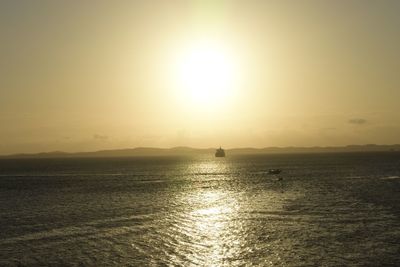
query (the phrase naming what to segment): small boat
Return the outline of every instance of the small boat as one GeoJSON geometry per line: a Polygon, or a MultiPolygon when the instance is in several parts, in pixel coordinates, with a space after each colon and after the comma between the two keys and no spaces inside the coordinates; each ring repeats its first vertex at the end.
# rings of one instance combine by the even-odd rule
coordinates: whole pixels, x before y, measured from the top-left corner
{"type": "Polygon", "coordinates": [[[215,155],[215,157],[225,157],[225,153],[224,148],[223,150],[220,146],[220,148],[216,150],[215,155]]]}
{"type": "Polygon", "coordinates": [[[268,174],[278,174],[282,172],[282,170],[280,169],[269,169],[268,172],[268,174]]]}

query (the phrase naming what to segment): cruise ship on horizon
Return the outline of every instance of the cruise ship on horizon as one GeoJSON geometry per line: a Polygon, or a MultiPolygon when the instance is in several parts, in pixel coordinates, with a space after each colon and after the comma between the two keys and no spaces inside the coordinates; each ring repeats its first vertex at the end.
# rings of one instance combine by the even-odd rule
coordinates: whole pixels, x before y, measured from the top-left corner
{"type": "Polygon", "coordinates": [[[223,150],[220,146],[220,148],[216,150],[215,155],[215,157],[225,157],[225,153],[224,148],[223,150]]]}

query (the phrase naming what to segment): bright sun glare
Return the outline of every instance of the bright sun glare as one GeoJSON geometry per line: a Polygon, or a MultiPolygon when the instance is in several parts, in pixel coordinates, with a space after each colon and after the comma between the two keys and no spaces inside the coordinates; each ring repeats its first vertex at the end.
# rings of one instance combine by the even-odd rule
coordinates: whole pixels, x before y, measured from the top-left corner
{"type": "Polygon", "coordinates": [[[219,43],[207,42],[199,42],[182,51],[181,55],[178,60],[177,73],[177,79],[179,89],[179,93],[184,98],[184,102],[189,100],[192,103],[199,104],[206,108],[214,107],[224,103],[235,94],[234,90],[236,86],[237,79],[236,66],[233,55],[228,50],[219,43]]]}

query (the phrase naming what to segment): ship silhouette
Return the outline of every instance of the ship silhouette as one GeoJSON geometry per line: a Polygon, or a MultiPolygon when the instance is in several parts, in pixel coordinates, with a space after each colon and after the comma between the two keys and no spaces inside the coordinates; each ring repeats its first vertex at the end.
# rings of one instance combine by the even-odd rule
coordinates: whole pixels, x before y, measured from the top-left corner
{"type": "Polygon", "coordinates": [[[223,150],[220,146],[220,148],[216,150],[215,155],[215,157],[225,157],[225,153],[224,148],[223,150]]]}

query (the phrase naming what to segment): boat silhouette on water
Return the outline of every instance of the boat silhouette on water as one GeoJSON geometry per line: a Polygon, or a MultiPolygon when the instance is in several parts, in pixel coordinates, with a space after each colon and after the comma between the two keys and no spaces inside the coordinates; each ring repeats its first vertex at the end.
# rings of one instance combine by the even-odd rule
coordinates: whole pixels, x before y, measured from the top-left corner
{"type": "Polygon", "coordinates": [[[215,157],[225,157],[225,153],[224,148],[223,150],[220,146],[220,148],[216,150],[215,155],[215,157]]]}

